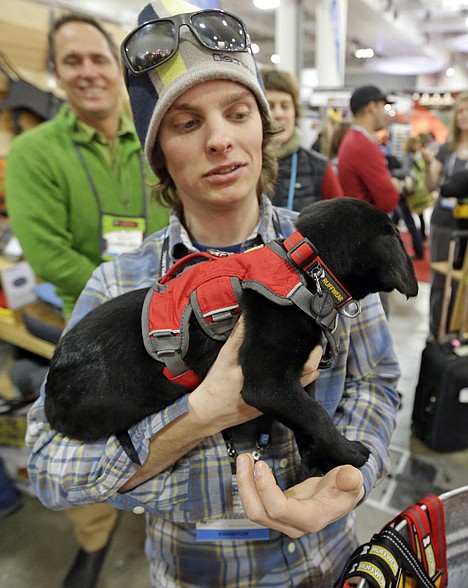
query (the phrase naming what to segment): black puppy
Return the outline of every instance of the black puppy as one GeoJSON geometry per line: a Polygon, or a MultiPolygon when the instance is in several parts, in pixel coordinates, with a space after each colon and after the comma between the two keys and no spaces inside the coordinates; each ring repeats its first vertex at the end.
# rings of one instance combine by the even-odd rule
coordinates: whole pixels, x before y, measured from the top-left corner
{"type": "MultiPolygon", "coordinates": [[[[297,231],[291,239],[275,241],[261,249],[269,275],[285,275],[283,282],[294,278],[298,284],[287,294],[272,294],[272,286],[265,287],[236,270],[230,273],[236,296],[245,318],[246,334],[239,353],[244,379],[242,395],[246,402],[295,431],[304,464],[308,467],[317,466],[326,471],[338,465],[349,463],[358,467],[365,463],[370,451],[359,442],[348,440],[337,431],[327,413],[300,385],[302,369],[312,349],[326,337],[325,367],[329,366],[338,349],[337,313],[351,315],[352,299],[359,300],[372,292],[397,290],[409,297],[417,295],[418,287],[412,264],[395,227],[388,216],[369,204],[349,197],[311,204],[303,210],[297,221],[297,231]]],[[[90,441],[113,434],[120,434],[144,417],[160,411],[187,392],[187,388],[166,377],[168,367],[174,376],[174,366],[179,363],[203,379],[232,327],[224,314],[219,324],[205,322],[199,307],[203,304],[192,295],[183,315],[186,329],[179,332],[159,326],[152,312],[160,309],[159,291],[169,290],[181,279],[187,284],[196,280],[203,267],[211,271],[225,260],[200,263],[154,289],[142,289],[128,292],[94,309],[61,339],[51,363],[46,384],[45,414],[54,429],[76,439],[90,441]],[[165,357],[176,358],[176,362],[165,362],[165,357]]],[[[230,257],[240,261],[250,260],[248,252],[230,257]]],[[[227,315],[237,315],[234,304],[227,315]]]]}

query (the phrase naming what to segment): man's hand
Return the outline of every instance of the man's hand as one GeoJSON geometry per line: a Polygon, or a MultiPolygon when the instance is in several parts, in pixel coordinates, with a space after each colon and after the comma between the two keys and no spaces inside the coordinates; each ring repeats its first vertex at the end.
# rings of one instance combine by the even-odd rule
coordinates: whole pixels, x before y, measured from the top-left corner
{"type": "MultiPolygon", "coordinates": [[[[238,425],[257,417],[262,413],[245,403],[241,395],[243,380],[242,370],[238,360],[239,350],[244,339],[245,331],[244,318],[241,316],[228,339],[220,351],[218,356],[201,385],[190,394],[189,401],[192,414],[200,419],[200,423],[207,435],[216,433],[223,429],[238,425]]],[[[301,384],[305,387],[319,377],[318,365],[322,355],[322,348],[318,345],[311,353],[303,369],[301,380],[301,384]]]]}
{"type": "Polygon", "coordinates": [[[242,370],[238,360],[239,350],[243,342],[245,331],[244,318],[241,316],[228,339],[221,349],[216,360],[211,367],[202,383],[189,395],[190,411],[200,419],[200,423],[204,428],[207,435],[215,434],[223,429],[243,423],[261,415],[260,411],[246,404],[242,398],[241,393],[243,382],[242,370]]]}
{"type": "Polygon", "coordinates": [[[322,477],[309,478],[283,492],[277,485],[273,475],[267,463],[261,460],[255,463],[251,454],[240,454],[237,460],[237,479],[239,491],[245,513],[249,519],[264,526],[284,533],[292,538],[298,538],[307,533],[315,533],[350,512],[364,496],[363,477],[359,470],[350,465],[338,466],[322,477]]]}
{"type": "Polygon", "coordinates": [[[302,375],[301,380],[301,385],[305,387],[314,381],[319,377],[320,373],[318,366],[323,354],[323,350],[321,346],[317,345],[312,351],[307,360],[304,366],[302,375]]]}

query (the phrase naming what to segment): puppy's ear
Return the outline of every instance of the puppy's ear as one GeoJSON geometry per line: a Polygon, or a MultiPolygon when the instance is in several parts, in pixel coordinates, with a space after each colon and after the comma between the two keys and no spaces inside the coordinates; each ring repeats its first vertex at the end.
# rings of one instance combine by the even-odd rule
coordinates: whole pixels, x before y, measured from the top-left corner
{"type": "Polygon", "coordinates": [[[379,271],[381,283],[381,291],[389,292],[395,289],[409,298],[418,295],[418,284],[412,261],[407,252],[398,234],[397,238],[388,235],[380,237],[379,250],[383,255],[380,266],[379,271]]]}

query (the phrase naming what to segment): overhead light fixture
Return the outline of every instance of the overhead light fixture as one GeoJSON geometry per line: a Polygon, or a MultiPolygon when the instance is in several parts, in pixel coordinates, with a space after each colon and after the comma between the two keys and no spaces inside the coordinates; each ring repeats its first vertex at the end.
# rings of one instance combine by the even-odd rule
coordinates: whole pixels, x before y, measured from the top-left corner
{"type": "Polygon", "coordinates": [[[251,43],[251,49],[254,54],[258,54],[260,50],[259,45],[255,43],[251,43]]]}
{"type": "Polygon", "coordinates": [[[356,58],[361,59],[370,59],[370,58],[374,57],[374,50],[371,48],[359,48],[354,51],[354,54],[356,58]]]}
{"type": "Polygon", "coordinates": [[[455,73],[455,68],[453,67],[448,67],[445,72],[446,77],[453,77],[455,73]]]}
{"type": "Polygon", "coordinates": [[[277,65],[278,64],[280,63],[280,56],[277,54],[273,54],[270,59],[271,59],[271,62],[277,65]]]}
{"type": "Polygon", "coordinates": [[[257,8],[263,10],[269,10],[277,8],[280,4],[280,0],[253,0],[253,5],[257,8]]]}

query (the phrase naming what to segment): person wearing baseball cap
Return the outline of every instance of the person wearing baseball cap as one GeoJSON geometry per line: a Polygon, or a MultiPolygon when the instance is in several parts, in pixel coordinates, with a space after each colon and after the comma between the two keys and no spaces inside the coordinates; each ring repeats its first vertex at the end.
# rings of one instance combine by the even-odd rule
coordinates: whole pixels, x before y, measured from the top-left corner
{"type": "MultiPolygon", "coordinates": [[[[389,102],[387,97],[381,89],[372,85],[365,85],[356,89],[350,97],[350,109],[353,115],[353,124],[345,136],[338,150],[338,177],[346,196],[352,197],[369,202],[387,214],[391,214],[398,207],[400,200],[400,182],[391,175],[385,155],[377,144],[375,134],[387,126],[388,116],[385,107],[389,102]]],[[[382,292],[380,296],[388,317],[390,310],[388,293],[382,292]]]]}
{"type": "Polygon", "coordinates": [[[350,109],[353,115],[353,124],[341,143],[338,153],[338,176],[345,195],[367,201],[387,213],[391,213],[398,205],[400,196],[398,181],[393,179],[388,169],[386,159],[375,139],[375,133],[387,127],[388,116],[385,107],[389,102],[388,98],[380,88],[372,85],[366,85],[356,89],[350,97],[350,109]]]}
{"type": "Polygon", "coordinates": [[[373,102],[382,102],[385,104],[392,104],[393,102],[389,101],[386,95],[378,87],[371,85],[365,85],[355,90],[350,99],[350,108],[353,114],[355,114],[362,108],[373,102]]]}
{"type": "MultiPolygon", "coordinates": [[[[32,486],[45,504],[55,509],[86,502],[106,501],[122,509],[147,512],[147,552],[150,562],[151,585],[160,588],[182,586],[237,588],[244,586],[309,586],[331,588],[358,542],[352,511],[384,473],[389,461],[389,445],[399,404],[395,386],[399,370],[385,318],[376,294],[363,301],[361,314],[352,321],[340,318],[338,328],[342,336],[339,361],[317,379],[316,396],[327,401],[327,409],[343,433],[368,445],[372,455],[360,470],[346,464],[304,480],[301,476],[301,457],[292,431],[276,421],[259,419],[260,413],[241,399],[243,380],[238,358],[244,328],[242,316],[203,382],[159,414],[152,414],[128,430],[134,450],[129,456],[114,436],[96,443],[80,443],[52,431],[45,418],[43,397],[30,410],[28,441],[33,447],[29,468],[32,486]],[[263,457],[256,463],[252,451],[263,457]]],[[[239,252],[294,233],[297,213],[274,207],[267,195],[275,176],[275,161],[268,152],[275,131],[244,23],[234,15],[218,10],[200,10],[184,1],[153,1],[140,12],[139,23],[122,44],[129,94],[137,128],[149,162],[161,182],[154,189],[159,200],[172,208],[169,227],[148,237],[137,251],[120,256],[97,269],[81,296],[70,321],[70,328],[99,303],[133,289],[149,287],[177,260],[190,253],[214,248],[226,252],[239,252]]],[[[315,348],[305,366],[302,386],[316,380],[321,348],[315,348]]],[[[128,386],[132,381],[132,365],[128,366],[128,386]]]]}

